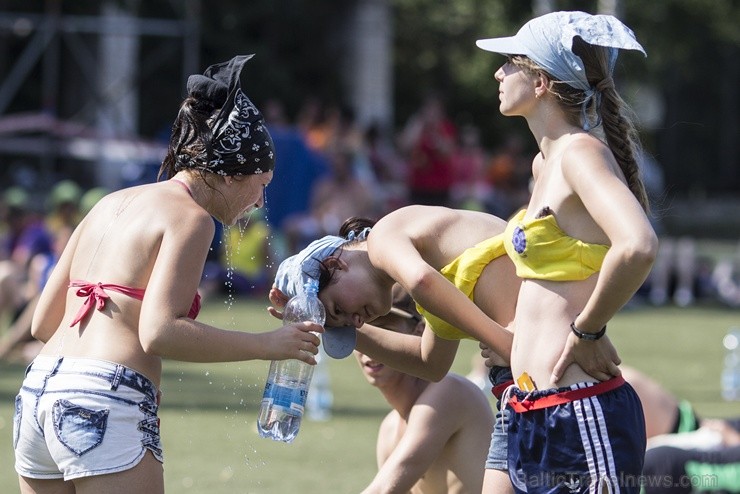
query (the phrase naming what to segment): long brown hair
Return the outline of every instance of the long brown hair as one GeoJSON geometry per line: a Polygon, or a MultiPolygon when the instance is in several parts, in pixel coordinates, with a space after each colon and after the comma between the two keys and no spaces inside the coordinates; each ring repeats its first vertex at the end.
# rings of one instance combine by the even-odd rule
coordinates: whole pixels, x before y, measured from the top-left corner
{"type": "Polygon", "coordinates": [[[174,123],[167,153],[160,168],[157,179],[163,176],[168,179],[175,175],[179,170],[177,157],[181,160],[183,156],[191,158],[204,154],[208,162],[211,158],[211,142],[213,135],[212,130],[208,122],[218,110],[209,101],[189,96],[182,103],[174,123]]]}

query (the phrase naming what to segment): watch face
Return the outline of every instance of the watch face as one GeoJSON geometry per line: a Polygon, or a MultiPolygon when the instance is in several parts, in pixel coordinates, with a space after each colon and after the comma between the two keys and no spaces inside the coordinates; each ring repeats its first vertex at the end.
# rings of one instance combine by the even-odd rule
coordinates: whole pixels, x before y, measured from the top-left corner
{"type": "Polygon", "coordinates": [[[586,333],[581,331],[576,327],[573,321],[570,326],[574,334],[580,339],[589,340],[591,341],[600,339],[604,335],[606,331],[607,326],[605,325],[601,330],[596,333],[586,333]]]}

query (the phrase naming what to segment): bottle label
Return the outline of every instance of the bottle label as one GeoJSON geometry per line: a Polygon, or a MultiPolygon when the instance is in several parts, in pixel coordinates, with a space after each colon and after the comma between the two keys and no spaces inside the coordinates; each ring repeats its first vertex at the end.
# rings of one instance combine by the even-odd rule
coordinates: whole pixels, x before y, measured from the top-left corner
{"type": "Polygon", "coordinates": [[[307,396],[307,390],[305,389],[282,386],[268,382],[265,387],[265,391],[263,397],[263,401],[271,401],[273,407],[279,407],[293,411],[295,413],[303,414],[307,396]]]}

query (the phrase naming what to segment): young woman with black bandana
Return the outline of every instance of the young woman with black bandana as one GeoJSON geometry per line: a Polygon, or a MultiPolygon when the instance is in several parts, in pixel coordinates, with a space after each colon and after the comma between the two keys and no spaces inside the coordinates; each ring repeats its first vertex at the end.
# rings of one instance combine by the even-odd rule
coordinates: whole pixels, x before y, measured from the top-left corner
{"type": "Polygon", "coordinates": [[[272,141],[259,111],[241,91],[239,77],[244,63],[252,56],[238,56],[188,79],[188,92],[174,124],[169,149],[159,174],[167,180],[117,191],[100,200],[76,229],[42,294],[33,319],[32,334],[46,344],[28,370],[15,405],[13,440],[21,493],[121,492],[162,493],[164,486],[158,411],[162,358],[195,362],[297,359],[313,364],[319,341],[314,332],[323,332],[323,327],[306,322],[256,334],[219,329],[193,320],[199,308],[197,289],[214,230],[212,216],[228,226],[248,212],[263,205],[264,191],[272,178],[275,160],[272,141]]]}

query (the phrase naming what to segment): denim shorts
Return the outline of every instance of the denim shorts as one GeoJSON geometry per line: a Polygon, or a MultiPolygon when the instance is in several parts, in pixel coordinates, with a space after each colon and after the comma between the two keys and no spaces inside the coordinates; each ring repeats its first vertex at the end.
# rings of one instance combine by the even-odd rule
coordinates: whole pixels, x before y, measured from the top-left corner
{"type": "Polygon", "coordinates": [[[510,409],[498,410],[495,417],[495,423],[485,467],[487,469],[491,469],[508,471],[508,429],[510,409]]]}
{"type": "MultiPolygon", "coordinates": [[[[510,411],[505,408],[501,411],[501,403],[499,399],[496,404],[498,410],[495,417],[495,423],[485,467],[489,469],[508,471],[508,428],[510,411]]],[[[506,367],[494,366],[489,371],[489,380],[492,386],[495,387],[512,380],[512,376],[510,368],[506,367]]]]}
{"type": "Polygon", "coordinates": [[[147,377],[124,366],[108,361],[39,355],[28,368],[20,391],[16,398],[13,426],[13,444],[16,459],[15,468],[20,476],[39,479],[69,479],[124,471],[138,465],[148,449],[159,462],[163,461],[159,430],[157,389],[147,377]]]}

